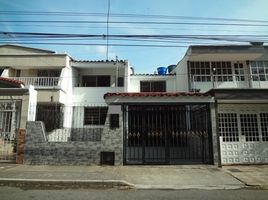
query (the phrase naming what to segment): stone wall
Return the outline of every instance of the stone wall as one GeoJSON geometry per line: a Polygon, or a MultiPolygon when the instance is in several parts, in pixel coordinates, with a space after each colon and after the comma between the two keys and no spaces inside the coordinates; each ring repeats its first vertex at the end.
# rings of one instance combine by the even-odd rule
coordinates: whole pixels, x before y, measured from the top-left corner
{"type": "Polygon", "coordinates": [[[101,137],[101,141],[78,141],[56,142],[48,142],[46,134],[44,131],[44,124],[41,122],[27,122],[26,144],[25,149],[25,153],[24,164],[51,165],[96,165],[100,164],[100,156],[101,152],[114,152],[115,158],[115,165],[123,165],[123,129],[122,114],[120,114],[120,128],[110,130],[109,117],[107,117],[105,125],[102,131],[101,137]]]}
{"type": "Polygon", "coordinates": [[[19,129],[18,132],[17,137],[17,141],[16,154],[17,152],[16,159],[16,163],[19,164],[23,164],[24,158],[24,154],[25,142],[26,130],[24,129],[19,129]]]}

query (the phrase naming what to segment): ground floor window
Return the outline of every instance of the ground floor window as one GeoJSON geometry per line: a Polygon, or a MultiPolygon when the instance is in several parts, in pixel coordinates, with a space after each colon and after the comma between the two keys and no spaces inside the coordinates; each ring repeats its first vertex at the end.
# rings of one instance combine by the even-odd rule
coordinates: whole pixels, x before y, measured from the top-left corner
{"type": "Polygon", "coordinates": [[[238,130],[237,118],[237,114],[235,113],[220,113],[219,116],[219,132],[220,136],[222,136],[224,142],[235,142],[239,141],[238,130]]]}
{"type": "Polygon", "coordinates": [[[222,138],[223,143],[224,142],[238,142],[240,137],[245,137],[246,142],[268,141],[268,113],[219,113],[218,116],[218,124],[219,134],[222,138]]]}
{"type": "Polygon", "coordinates": [[[63,126],[63,113],[62,106],[59,104],[37,104],[36,115],[36,121],[43,121],[47,132],[49,132],[55,129],[62,128],[63,126]]]}
{"type": "Polygon", "coordinates": [[[104,125],[105,123],[106,118],[108,109],[108,107],[85,107],[84,110],[84,125],[104,125]]]}

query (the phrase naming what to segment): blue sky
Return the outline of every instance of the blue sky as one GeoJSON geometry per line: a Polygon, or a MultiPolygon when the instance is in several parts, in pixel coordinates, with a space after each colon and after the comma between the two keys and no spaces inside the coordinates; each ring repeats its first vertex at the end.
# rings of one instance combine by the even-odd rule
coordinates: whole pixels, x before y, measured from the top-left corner
{"type": "MultiPolygon", "coordinates": [[[[110,21],[154,21],[177,22],[216,22],[214,21],[206,21],[183,19],[137,18],[114,17],[111,15],[116,13],[121,14],[156,15],[175,16],[201,17],[220,18],[239,19],[262,20],[268,20],[268,16],[267,12],[268,4],[268,0],[164,0],[110,0],[110,21]]],[[[268,27],[262,27],[219,26],[189,25],[159,25],[137,24],[110,24],[109,33],[112,34],[138,35],[136,34],[149,35],[154,35],[207,34],[251,34],[268,35],[268,27]]],[[[175,64],[182,58],[188,47],[143,47],[109,46],[109,59],[115,59],[115,55],[120,59],[127,59],[135,69],[135,73],[152,73],[160,66],[167,66],[171,64],[175,64]]],[[[47,12],[67,12],[90,13],[107,13],[108,0],[66,0],[62,1],[58,0],[0,0],[0,11],[24,11],[47,12]]],[[[0,22],[0,31],[9,32],[28,32],[61,33],[98,34],[102,35],[106,33],[106,24],[20,24],[0,22]]],[[[49,49],[59,52],[67,52],[74,58],[80,60],[101,60],[106,59],[106,46],[68,45],[48,45],[24,44],[27,46],[49,49]]],[[[73,20],[86,20],[91,21],[106,20],[106,16],[101,17],[91,16],[70,16],[18,15],[12,15],[0,14],[0,20],[62,20],[66,21],[73,20]]],[[[194,41],[178,40],[176,45],[187,46],[194,44],[211,44],[214,42],[208,41],[194,41]]],[[[16,37],[8,36],[11,38],[2,38],[1,43],[13,41],[20,42],[16,37]]],[[[96,41],[88,40],[83,43],[101,43],[106,44],[105,40],[101,41],[96,41]]],[[[109,41],[109,43],[120,43],[129,44],[131,42],[116,41],[109,41]]],[[[142,44],[144,43],[132,41],[131,44],[142,44]]],[[[162,43],[153,43],[156,44],[164,44],[162,43]]]]}

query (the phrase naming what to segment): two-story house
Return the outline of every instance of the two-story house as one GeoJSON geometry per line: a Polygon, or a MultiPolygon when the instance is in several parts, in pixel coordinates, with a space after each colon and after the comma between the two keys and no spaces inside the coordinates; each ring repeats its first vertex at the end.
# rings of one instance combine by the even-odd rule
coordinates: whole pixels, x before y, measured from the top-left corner
{"type": "Polygon", "coordinates": [[[212,46],[190,46],[183,59],[179,62],[177,67],[174,71],[177,75],[178,90],[181,91],[207,92],[213,96],[216,107],[216,113],[215,117],[217,125],[217,133],[220,140],[221,164],[248,163],[268,163],[268,147],[267,138],[268,134],[267,130],[268,124],[267,118],[268,114],[268,48],[261,43],[252,43],[249,45],[234,45],[212,46]]]}

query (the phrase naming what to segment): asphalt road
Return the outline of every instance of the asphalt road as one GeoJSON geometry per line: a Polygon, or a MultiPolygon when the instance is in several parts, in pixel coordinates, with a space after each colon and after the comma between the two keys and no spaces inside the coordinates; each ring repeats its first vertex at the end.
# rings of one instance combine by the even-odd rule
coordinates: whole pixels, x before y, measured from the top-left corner
{"type": "Polygon", "coordinates": [[[157,199],[166,200],[173,200],[177,199],[190,200],[196,199],[201,200],[235,200],[267,200],[268,194],[268,190],[206,190],[117,190],[113,189],[107,190],[23,190],[18,188],[8,187],[0,187],[0,199],[3,200],[17,199],[18,200],[32,200],[36,199],[41,200],[67,200],[72,199],[81,200],[85,199],[100,200],[116,200],[120,199],[131,200],[138,200],[136,199],[145,200],[159,200],[157,199]]]}

